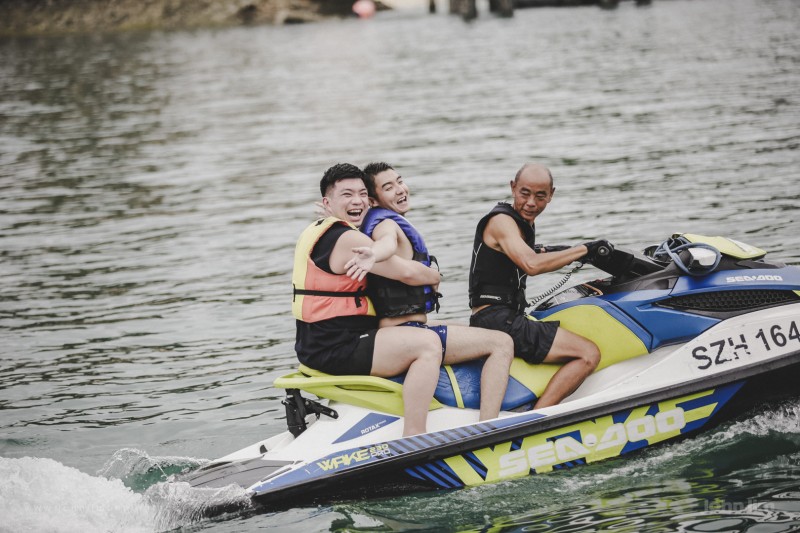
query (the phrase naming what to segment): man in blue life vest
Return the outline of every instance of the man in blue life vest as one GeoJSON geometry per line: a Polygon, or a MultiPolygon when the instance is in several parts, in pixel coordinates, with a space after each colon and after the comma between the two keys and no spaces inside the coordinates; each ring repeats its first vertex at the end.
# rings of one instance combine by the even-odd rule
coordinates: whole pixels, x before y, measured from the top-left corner
{"type": "Polygon", "coordinates": [[[373,249],[373,241],[357,229],[368,209],[367,191],[363,172],[356,166],[344,163],[335,165],[326,171],[320,183],[323,206],[332,216],[315,221],[303,231],[296,246],[293,273],[293,313],[296,318],[296,352],[300,362],[323,372],[340,375],[354,374],[390,377],[406,372],[403,390],[405,424],[403,430],[404,436],[426,432],[427,413],[438,381],[443,348],[438,335],[430,330],[407,328],[379,328],[373,305],[366,294],[366,273],[371,272],[412,285],[437,286],[440,280],[439,272],[416,261],[404,260],[392,254],[373,249]]]}
{"type": "Polygon", "coordinates": [[[539,322],[525,313],[527,302],[525,290],[527,276],[554,271],[574,261],[591,259],[607,241],[594,241],[572,247],[558,247],[554,250],[534,249],[535,237],[535,220],[552,200],[555,189],[550,171],[541,164],[528,163],[523,166],[510,183],[514,205],[501,202],[480,220],[476,229],[469,279],[469,295],[472,314],[469,325],[506,331],[514,339],[515,355],[530,363],[564,363],[553,377],[534,407],[541,408],[557,404],[570,394],[594,371],[600,360],[599,348],[590,340],[559,327],[559,322],[539,322]]]}
{"type": "MultiPolygon", "coordinates": [[[[480,392],[480,421],[498,417],[508,382],[509,371],[513,356],[513,343],[510,337],[502,332],[454,324],[427,324],[427,313],[438,309],[438,294],[433,286],[414,286],[382,276],[374,271],[369,277],[369,293],[382,327],[397,326],[410,326],[434,331],[441,337],[445,365],[486,357],[481,373],[480,392]]],[[[402,177],[386,162],[368,164],[364,169],[371,206],[359,229],[375,241],[375,250],[429,265],[436,260],[429,254],[423,238],[404,216],[410,208],[409,189],[402,177]]]]}

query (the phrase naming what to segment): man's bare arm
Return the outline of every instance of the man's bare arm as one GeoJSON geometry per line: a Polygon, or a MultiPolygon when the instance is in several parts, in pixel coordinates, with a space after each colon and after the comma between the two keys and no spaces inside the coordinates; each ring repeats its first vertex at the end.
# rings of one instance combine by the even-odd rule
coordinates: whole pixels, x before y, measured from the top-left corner
{"type": "Polygon", "coordinates": [[[377,225],[374,229],[372,237],[373,243],[371,247],[361,246],[353,248],[354,255],[345,265],[347,275],[351,278],[361,280],[371,271],[375,264],[385,260],[396,254],[398,247],[398,236],[399,227],[393,220],[384,220],[377,225]]]}
{"type": "Polygon", "coordinates": [[[518,267],[529,275],[533,275],[553,271],[581,258],[587,254],[588,250],[586,246],[580,245],[561,251],[537,254],[524,240],[516,223],[509,215],[499,214],[490,219],[484,231],[484,240],[490,247],[507,255],[518,267]]]}
{"type": "Polygon", "coordinates": [[[385,261],[380,263],[376,263],[372,270],[372,273],[388,278],[393,279],[412,286],[438,286],[441,280],[441,276],[438,270],[424,265],[421,262],[402,258],[395,255],[385,261]]]}
{"type": "MultiPolygon", "coordinates": [[[[372,248],[373,241],[366,235],[357,231],[347,231],[340,236],[330,256],[330,264],[332,271],[338,274],[346,274],[363,278],[367,271],[414,286],[435,285],[439,283],[441,279],[438,271],[424,265],[421,262],[400,258],[396,254],[381,262],[377,262],[368,270],[361,269],[354,273],[351,262],[355,250],[362,248],[372,248]]],[[[365,255],[370,255],[372,251],[366,252],[362,250],[365,255]]]]}
{"type": "Polygon", "coordinates": [[[385,219],[378,224],[374,229],[371,237],[374,242],[373,249],[376,256],[376,262],[381,262],[396,254],[398,249],[398,235],[399,227],[395,221],[390,219],[385,219]]]}
{"type": "Polygon", "coordinates": [[[400,253],[399,235],[403,232],[394,220],[384,219],[374,229],[372,237],[376,242],[375,246],[381,246],[383,251],[391,250],[394,255],[382,263],[376,264],[377,270],[373,269],[374,273],[414,286],[420,286],[429,285],[438,286],[441,278],[438,271],[419,262],[404,258],[400,253]],[[383,269],[388,269],[390,275],[380,274],[383,269]]]}

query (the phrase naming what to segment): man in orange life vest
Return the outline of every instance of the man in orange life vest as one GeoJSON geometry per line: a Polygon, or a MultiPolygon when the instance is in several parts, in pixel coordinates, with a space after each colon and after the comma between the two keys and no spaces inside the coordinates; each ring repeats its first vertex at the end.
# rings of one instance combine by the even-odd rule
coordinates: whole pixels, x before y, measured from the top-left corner
{"type": "MultiPolygon", "coordinates": [[[[440,336],[443,348],[444,364],[452,364],[487,357],[481,372],[480,387],[480,420],[495,418],[499,415],[508,382],[510,366],[514,356],[512,339],[504,332],[456,324],[428,323],[427,313],[438,309],[438,294],[433,287],[412,286],[370,273],[368,290],[382,327],[401,325],[433,330],[440,336]]],[[[410,208],[409,187],[395,169],[385,162],[368,164],[364,169],[371,206],[359,229],[377,242],[376,247],[386,245],[390,251],[405,259],[413,259],[429,266],[435,259],[429,253],[421,235],[404,216],[410,208]]]]}
{"type": "Polygon", "coordinates": [[[340,375],[354,374],[390,377],[406,372],[403,388],[405,423],[402,435],[407,436],[426,432],[427,412],[438,382],[442,353],[441,341],[436,333],[427,329],[389,327],[378,329],[378,321],[372,303],[366,295],[366,273],[370,272],[411,285],[439,286],[440,278],[438,271],[415,261],[404,260],[375,245],[370,238],[357,230],[369,206],[363,172],[356,166],[344,163],[335,165],[326,171],[320,183],[323,206],[332,216],[313,222],[301,235],[296,247],[293,275],[293,313],[297,319],[295,349],[299,360],[308,366],[327,373],[340,375]]]}

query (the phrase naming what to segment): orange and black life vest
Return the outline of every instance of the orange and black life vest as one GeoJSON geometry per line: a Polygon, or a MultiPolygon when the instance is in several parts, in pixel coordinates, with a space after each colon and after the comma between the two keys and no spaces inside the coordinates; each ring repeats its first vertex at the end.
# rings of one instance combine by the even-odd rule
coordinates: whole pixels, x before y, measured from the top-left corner
{"type": "Polygon", "coordinates": [[[334,224],[343,224],[355,229],[352,225],[335,217],[329,217],[314,222],[303,231],[296,246],[292,279],[293,287],[292,313],[299,320],[311,323],[336,317],[349,316],[375,316],[375,310],[372,303],[366,294],[366,279],[362,281],[354,280],[343,274],[331,274],[318,267],[311,258],[312,251],[323,234],[334,224]]]}

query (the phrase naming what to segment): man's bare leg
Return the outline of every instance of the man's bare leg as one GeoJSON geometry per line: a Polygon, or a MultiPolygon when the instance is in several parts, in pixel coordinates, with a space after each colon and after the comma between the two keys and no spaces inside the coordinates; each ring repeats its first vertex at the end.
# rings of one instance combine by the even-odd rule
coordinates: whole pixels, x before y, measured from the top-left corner
{"type": "Polygon", "coordinates": [[[376,335],[371,375],[383,377],[392,377],[406,372],[403,388],[404,416],[405,421],[404,425],[403,436],[425,433],[428,411],[438,381],[442,355],[441,341],[435,332],[429,330],[410,327],[394,326],[379,329],[376,335]]]}
{"type": "Polygon", "coordinates": [[[514,356],[513,342],[510,336],[503,332],[475,327],[448,324],[448,329],[445,358],[445,364],[451,364],[486,357],[481,376],[480,421],[498,417],[508,382],[510,366],[514,356]]]}
{"type": "Polygon", "coordinates": [[[544,391],[535,404],[533,408],[542,408],[557,404],[576,390],[585,379],[595,370],[600,360],[600,351],[592,341],[559,327],[549,353],[542,362],[547,363],[565,363],[551,379],[544,391]]]}

